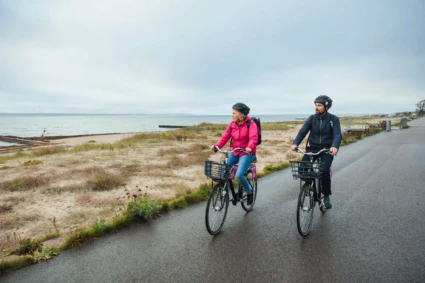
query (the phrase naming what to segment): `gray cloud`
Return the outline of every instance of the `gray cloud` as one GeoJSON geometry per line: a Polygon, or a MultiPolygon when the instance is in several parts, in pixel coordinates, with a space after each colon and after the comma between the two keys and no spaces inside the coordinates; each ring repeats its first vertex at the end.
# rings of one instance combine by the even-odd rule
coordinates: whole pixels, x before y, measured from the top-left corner
{"type": "Polygon", "coordinates": [[[23,1],[2,0],[0,6],[0,112],[52,112],[167,113],[226,114],[233,102],[242,101],[251,105],[254,112],[263,114],[286,113],[307,113],[312,111],[312,101],[318,94],[327,94],[335,100],[335,113],[369,113],[414,110],[414,104],[424,98],[425,47],[425,3],[421,1],[303,1],[170,1],[23,1]]]}

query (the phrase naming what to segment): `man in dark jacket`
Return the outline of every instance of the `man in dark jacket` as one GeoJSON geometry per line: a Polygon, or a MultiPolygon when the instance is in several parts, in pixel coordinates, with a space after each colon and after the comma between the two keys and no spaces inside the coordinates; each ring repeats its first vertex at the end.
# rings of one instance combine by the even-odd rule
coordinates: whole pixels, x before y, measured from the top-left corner
{"type": "MultiPolygon", "coordinates": [[[[315,115],[311,115],[306,121],[300,130],[293,143],[290,149],[295,151],[309,131],[310,133],[307,143],[306,150],[309,152],[317,152],[324,148],[328,148],[331,154],[324,152],[319,155],[321,159],[322,163],[321,167],[323,171],[322,180],[322,186],[324,198],[324,202],[327,209],[332,208],[332,204],[330,199],[331,191],[330,168],[332,164],[334,156],[337,154],[342,138],[339,118],[336,116],[327,112],[332,107],[332,99],[325,95],[321,95],[315,99],[315,115]]],[[[309,161],[310,157],[304,154],[303,161],[309,161]]]]}

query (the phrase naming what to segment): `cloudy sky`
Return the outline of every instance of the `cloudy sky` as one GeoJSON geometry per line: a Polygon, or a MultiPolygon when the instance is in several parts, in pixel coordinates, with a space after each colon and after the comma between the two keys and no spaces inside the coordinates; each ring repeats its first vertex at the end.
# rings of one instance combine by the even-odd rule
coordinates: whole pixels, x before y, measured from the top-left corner
{"type": "Polygon", "coordinates": [[[165,113],[228,114],[234,102],[245,102],[257,114],[276,114],[309,113],[313,111],[313,101],[316,96],[326,94],[334,100],[333,113],[390,113],[415,109],[415,104],[425,98],[425,0],[364,0],[306,1],[278,0],[274,1],[222,0],[115,0],[61,0],[0,0],[0,112],[13,113],[165,113]]]}

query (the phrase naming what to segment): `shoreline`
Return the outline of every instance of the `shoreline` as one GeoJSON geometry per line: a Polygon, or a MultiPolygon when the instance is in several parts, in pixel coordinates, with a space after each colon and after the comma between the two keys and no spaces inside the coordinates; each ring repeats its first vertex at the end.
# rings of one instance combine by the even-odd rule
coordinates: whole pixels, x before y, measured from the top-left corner
{"type": "Polygon", "coordinates": [[[73,135],[61,136],[30,137],[6,136],[0,136],[0,141],[7,143],[15,143],[12,145],[0,146],[0,152],[18,149],[26,149],[41,146],[46,146],[63,145],[70,146],[85,143],[96,138],[96,142],[103,143],[111,143],[119,140],[140,133],[138,132],[129,132],[127,133],[114,133],[92,134],[73,135]]]}

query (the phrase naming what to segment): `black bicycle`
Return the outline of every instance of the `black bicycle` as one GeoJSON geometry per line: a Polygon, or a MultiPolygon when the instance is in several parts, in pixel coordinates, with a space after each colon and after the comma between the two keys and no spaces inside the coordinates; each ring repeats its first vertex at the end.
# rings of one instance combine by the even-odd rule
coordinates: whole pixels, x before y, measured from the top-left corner
{"type": "Polygon", "coordinates": [[[310,161],[290,161],[292,170],[293,179],[300,179],[300,192],[298,197],[297,210],[297,224],[298,232],[303,236],[307,236],[309,232],[313,219],[314,208],[317,201],[319,204],[319,208],[322,213],[327,212],[322,193],[322,175],[323,171],[321,167],[321,160],[319,156],[314,162],[314,157],[324,152],[330,153],[328,149],[325,148],[316,153],[305,152],[298,148],[297,149],[298,151],[310,157],[310,161]]]}
{"type": "Polygon", "coordinates": [[[229,187],[232,198],[232,204],[236,206],[239,201],[243,209],[248,212],[251,211],[255,203],[257,192],[257,181],[255,161],[251,163],[244,175],[247,179],[253,193],[253,202],[249,206],[247,203],[247,196],[241,184],[239,184],[236,192],[233,182],[237,169],[237,164],[233,165],[229,170],[227,163],[229,154],[236,150],[245,151],[243,148],[236,148],[231,151],[222,150],[216,147],[216,150],[224,154],[223,155],[220,162],[208,160],[204,160],[204,174],[213,180],[212,189],[209,196],[207,204],[205,217],[207,230],[212,235],[218,234],[221,230],[224,224],[226,218],[230,200],[229,193],[229,187]]]}

